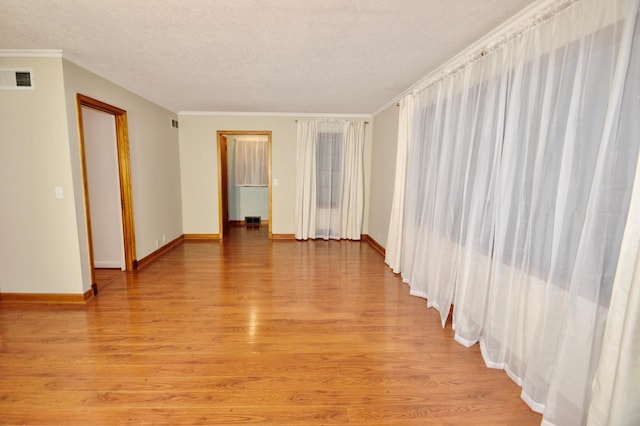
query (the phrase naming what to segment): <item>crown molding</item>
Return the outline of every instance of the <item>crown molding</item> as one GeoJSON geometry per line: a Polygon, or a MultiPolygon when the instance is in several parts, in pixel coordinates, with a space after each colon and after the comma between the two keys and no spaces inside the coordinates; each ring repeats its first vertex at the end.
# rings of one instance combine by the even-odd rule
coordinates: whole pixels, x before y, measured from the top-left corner
{"type": "Polygon", "coordinates": [[[62,50],[47,50],[43,49],[37,50],[10,49],[9,49],[0,49],[0,57],[12,57],[35,58],[45,57],[48,58],[62,58],[63,55],[62,50]]]}
{"type": "Polygon", "coordinates": [[[284,112],[250,112],[228,111],[181,111],[177,114],[180,116],[244,116],[279,117],[313,117],[346,118],[359,118],[368,119],[374,117],[370,114],[356,114],[334,113],[306,113],[284,112]]]}

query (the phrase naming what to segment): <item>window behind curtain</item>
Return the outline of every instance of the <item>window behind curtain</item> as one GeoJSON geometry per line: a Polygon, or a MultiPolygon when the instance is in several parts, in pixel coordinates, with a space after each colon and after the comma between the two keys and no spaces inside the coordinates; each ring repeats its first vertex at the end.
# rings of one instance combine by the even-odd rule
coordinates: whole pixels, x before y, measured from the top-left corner
{"type": "Polygon", "coordinates": [[[235,181],[236,186],[247,186],[251,187],[264,186],[268,186],[268,139],[262,136],[250,137],[237,138],[236,142],[235,157],[236,161],[235,166],[235,181]]]}
{"type": "Polygon", "coordinates": [[[549,424],[584,424],[594,368],[597,364],[638,158],[638,82],[640,31],[636,25],[636,40],[630,40],[631,20],[624,19],[624,1],[583,0],[477,60],[415,94],[407,173],[402,274],[412,293],[424,297],[439,310],[444,327],[452,305],[456,340],[468,346],[479,342],[487,365],[507,369],[510,377],[523,386],[523,398],[536,410],[544,411],[549,424]],[[620,10],[620,20],[613,19],[620,10]]]}
{"type": "Polygon", "coordinates": [[[316,156],[316,172],[317,176],[316,185],[316,203],[317,208],[328,209],[335,209],[340,207],[341,199],[342,177],[343,137],[342,133],[319,131],[317,135],[316,156]]]}

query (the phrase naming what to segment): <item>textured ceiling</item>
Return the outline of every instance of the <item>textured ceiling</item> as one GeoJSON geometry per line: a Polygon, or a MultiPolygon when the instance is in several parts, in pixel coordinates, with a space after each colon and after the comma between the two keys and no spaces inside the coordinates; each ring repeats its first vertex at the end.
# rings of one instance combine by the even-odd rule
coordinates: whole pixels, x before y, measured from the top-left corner
{"type": "Polygon", "coordinates": [[[80,64],[118,84],[172,111],[296,112],[301,113],[371,113],[466,47],[532,2],[526,0],[159,0],[0,0],[0,49],[60,49],[80,64]]]}

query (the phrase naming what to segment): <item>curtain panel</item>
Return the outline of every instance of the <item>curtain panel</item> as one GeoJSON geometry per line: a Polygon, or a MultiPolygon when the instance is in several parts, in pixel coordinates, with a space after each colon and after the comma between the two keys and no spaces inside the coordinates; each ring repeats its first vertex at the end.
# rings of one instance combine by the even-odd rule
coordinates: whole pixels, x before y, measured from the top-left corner
{"type": "Polygon", "coordinates": [[[298,120],[298,134],[296,172],[296,239],[348,239],[359,240],[361,236],[364,207],[364,172],[363,163],[364,141],[364,122],[313,120],[298,120]]]}
{"type": "Polygon", "coordinates": [[[387,246],[385,250],[385,261],[395,273],[400,273],[403,259],[402,247],[404,223],[405,199],[405,194],[407,174],[408,150],[412,120],[413,106],[413,95],[407,95],[399,104],[399,116],[397,146],[394,188],[391,211],[390,221],[387,239],[387,246]]]}
{"type": "MultiPolygon", "coordinates": [[[[440,310],[443,327],[453,303],[454,339],[465,345],[479,344],[487,366],[502,369],[522,387],[522,397],[534,410],[544,413],[543,423],[562,425],[585,424],[591,397],[591,386],[598,363],[613,285],[632,192],[640,141],[640,31],[637,24],[638,0],[582,0],[532,23],[529,27],[415,94],[411,111],[404,195],[404,208],[400,258],[402,279],[410,284],[410,293],[427,299],[428,305],[440,310]]],[[[396,177],[396,191],[403,190],[396,177]]]]}
{"type": "Polygon", "coordinates": [[[588,415],[587,424],[591,426],[610,425],[640,425],[640,242],[640,170],[637,166],[632,196],[611,298],[600,358],[592,387],[593,393],[588,415]]]}
{"type": "Polygon", "coordinates": [[[258,135],[256,136],[239,136],[236,138],[235,157],[235,186],[268,186],[268,138],[258,135]]]}

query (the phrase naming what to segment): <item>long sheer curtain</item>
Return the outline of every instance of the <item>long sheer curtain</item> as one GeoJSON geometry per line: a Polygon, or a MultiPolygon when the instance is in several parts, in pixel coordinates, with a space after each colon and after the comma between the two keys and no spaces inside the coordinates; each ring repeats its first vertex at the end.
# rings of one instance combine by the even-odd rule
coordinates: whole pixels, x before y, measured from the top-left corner
{"type": "Polygon", "coordinates": [[[415,94],[409,139],[401,272],[412,294],[426,298],[429,306],[439,309],[443,326],[453,303],[455,339],[466,346],[479,342],[487,366],[504,369],[522,388],[522,398],[550,424],[567,425],[585,423],[591,396],[591,385],[599,359],[615,273],[632,191],[640,141],[640,30],[637,24],[638,0],[582,0],[536,20],[526,30],[487,50],[481,58],[473,60],[415,94]]]}
{"type": "Polygon", "coordinates": [[[240,136],[236,138],[235,159],[235,186],[268,186],[268,137],[260,135],[250,135],[248,136],[240,136]]]}
{"type": "Polygon", "coordinates": [[[593,392],[587,424],[591,426],[602,425],[640,425],[640,419],[640,168],[637,168],[633,193],[616,273],[604,336],[600,360],[593,384],[593,392]]]}
{"type": "Polygon", "coordinates": [[[407,175],[408,149],[412,122],[413,104],[413,95],[407,95],[399,104],[399,116],[394,191],[393,195],[389,228],[385,253],[385,261],[395,273],[400,273],[403,256],[402,247],[404,223],[405,199],[405,194],[407,175]]]}
{"type": "Polygon", "coordinates": [[[364,173],[363,164],[364,142],[364,122],[313,120],[298,120],[298,139],[296,171],[296,239],[350,239],[357,240],[361,238],[364,204],[364,173]]]}

